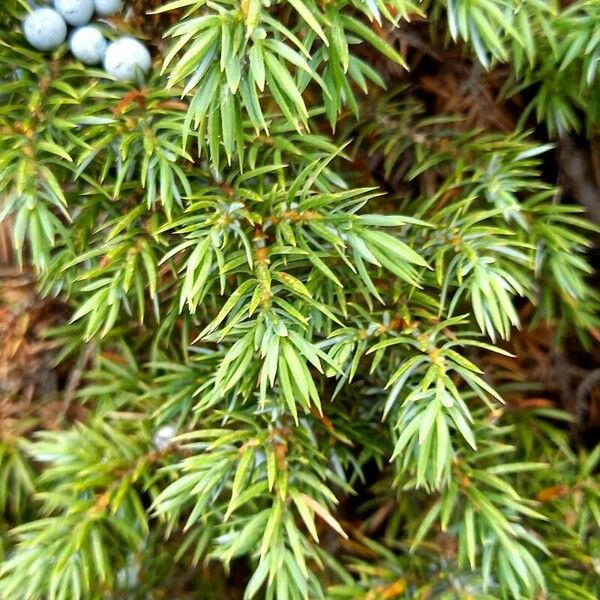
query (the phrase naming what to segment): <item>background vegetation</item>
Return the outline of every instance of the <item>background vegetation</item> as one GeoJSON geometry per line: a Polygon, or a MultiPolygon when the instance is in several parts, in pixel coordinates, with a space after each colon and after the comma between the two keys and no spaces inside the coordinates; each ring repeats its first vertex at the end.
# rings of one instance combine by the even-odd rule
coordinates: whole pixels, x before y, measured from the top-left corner
{"type": "Polygon", "coordinates": [[[65,47],[45,56],[26,45],[19,25],[29,6],[21,0],[2,0],[0,16],[0,188],[4,229],[1,327],[3,382],[0,431],[1,598],[15,600],[261,598],[286,599],[511,598],[593,600],[600,595],[599,403],[598,298],[590,250],[600,206],[593,171],[600,118],[600,2],[596,0],[329,0],[131,1],[127,17],[107,19],[107,26],[145,40],[154,55],[153,72],[146,82],[118,83],[69,57],[65,47]]]}

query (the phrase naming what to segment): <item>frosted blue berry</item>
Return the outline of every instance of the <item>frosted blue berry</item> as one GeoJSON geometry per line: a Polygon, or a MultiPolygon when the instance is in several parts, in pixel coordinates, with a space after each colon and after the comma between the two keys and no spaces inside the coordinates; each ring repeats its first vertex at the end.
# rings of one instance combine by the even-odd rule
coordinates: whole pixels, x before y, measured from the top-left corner
{"type": "Polygon", "coordinates": [[[120,11],[122,7],[122,0],[94,0],[95,10],[96,13],[101,16],[109,16],[114,14],[120,11]]]}
{"type": "Polygon", "coordinates": [[[139,72],[145,75],[150,71],[151,65],[151,57],[149,52],[145,46],[134,38],[125,37],[117,40],[109,45],[104,60],[104,67],[107,73],[114,78],[120,81],[134,80],[139,72]]]}
{"type": "Polygon", "coordinates": [[[94,26],[85,26],[75,30],[70,38],[69,44],[72,54],[83,63],[87,65],[94,65],[102,62],[106,53],[107,43],[104,37],[98,28],[94,26]]]}
{"type": "Polygon", "coordinates": [[[173,442],[174,437],[176,436],[177,432],[175,425],[171,424],[167,424],[156,431],[153,437],[153,442],[154,446],[157,451],[162,452],[169,448],[173,442]]]}
{"type": "Polygon", "coordinates": [[[23,27],[25,37],[28,43],[35,48],[42,51],[50,51],[56,49],[64,42],[67,32],[67,27],[65,21],[61,15],[53,9],[45,8],[41,8],[36,10],[27,16],[24,22],[23,27]]]}
{"type": "Polygon", "coordinates": [[[54,0],[54,4],[56,9],[64,18],[67,23],[74,26],[80,26],[88,23],[92,17],[94,10],[94,0],[54,0]]]}

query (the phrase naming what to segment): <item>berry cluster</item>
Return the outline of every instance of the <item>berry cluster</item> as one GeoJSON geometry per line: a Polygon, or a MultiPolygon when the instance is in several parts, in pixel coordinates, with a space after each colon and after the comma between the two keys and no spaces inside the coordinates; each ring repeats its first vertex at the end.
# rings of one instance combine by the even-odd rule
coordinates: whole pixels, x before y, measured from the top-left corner
{"type": "Polygon", "coordinates": [[[54,8],[37,8],[26,17],[23,24],[24,35],[30,45],[39,50],[47,52],[57,49],[67,38],[68,26],[75,27],[69,38],[69,48],[74,57],[87,65],[94,65],[102,63],[108,75],[119,81],[134,80],[139,73],[147,75],[151,67],[151,56],[146,47],[136,39],[129,37],[121,37],[109,43],[97,26],[88,24],[95,13],[103,18],[117,13],[122,9],[122,0],[54,0],[54,8]]]}

